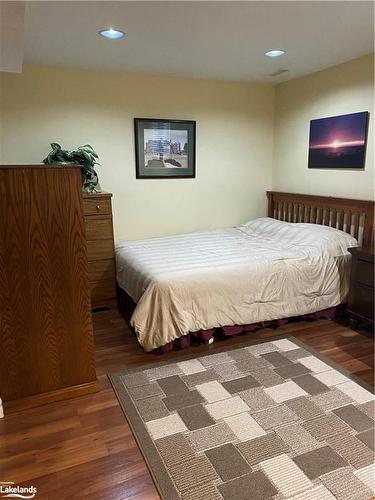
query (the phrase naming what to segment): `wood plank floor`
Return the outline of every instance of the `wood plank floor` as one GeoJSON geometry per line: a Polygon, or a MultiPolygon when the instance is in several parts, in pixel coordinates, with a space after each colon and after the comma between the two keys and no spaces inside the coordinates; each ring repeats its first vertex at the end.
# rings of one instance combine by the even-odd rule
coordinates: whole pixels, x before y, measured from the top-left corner
{"type": "Polygon", "coordinates": [[[368,382],[373,383],[374,374],[373,357],[373,337],[367,332],[358,333],[334,321],[321,320],[308,322],[304,321],[289,324],[276,330],[268,329],[205,346],[195,347],[161,356],[144,353],[139,347],[123,320],[116,311],[94,313],[96,345],[97,373],[102,387],[102,392],[67,401],[55,403],[9,415],[0,421],[0,481],[12,481],[23,486],[35,485],[38,489],[37,499],[61,500],[79,498],[107,500],[112,499],[153,500],[159,498],[147,469],[107,378],[106,373],[121,371],[126,368],[180,357],[186,354],[213,351],[224,346],[279,335],[293,335],[368,382]]]}

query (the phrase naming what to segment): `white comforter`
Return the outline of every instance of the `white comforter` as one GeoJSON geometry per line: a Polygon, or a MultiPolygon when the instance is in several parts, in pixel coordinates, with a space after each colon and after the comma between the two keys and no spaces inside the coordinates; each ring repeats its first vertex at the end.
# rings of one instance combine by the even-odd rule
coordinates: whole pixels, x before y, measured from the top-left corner
{"type": "Polygon", "coordinates": [[[116,252],[118,284],[138,303],[130,321],[140,343],[147,352],[190,332],[222,326],[246,324],[310,313],[337,305],[345,299],[348,287],[348,261],[350,257],[347,248],[357,245],[357,241],[346,233],[329,227],[311,224],[287,223],[268,218],[260,218],[238,227],[144,240],[123,242],[117,245],[116,252]]]}

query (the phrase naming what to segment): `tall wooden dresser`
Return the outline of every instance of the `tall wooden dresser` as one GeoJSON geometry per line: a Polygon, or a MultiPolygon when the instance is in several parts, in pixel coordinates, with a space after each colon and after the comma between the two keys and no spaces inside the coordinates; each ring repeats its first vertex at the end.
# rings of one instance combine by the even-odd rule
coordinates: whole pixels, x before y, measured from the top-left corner
{"type": "Polygon", "coordinates": [[[55,401],[99,390],[95,369],[88,272],[88,266],[81,192],[81,175],[79,167],[71,166],[64,167],[51,165],[17,166],[0,166],[0,395],[5,405],[5,412],[55,401]]]}
{"type": "Polygon", "coordinates": [[[102,193],[84,194],[83,199],[89,267],[92,309],[95,310],[102,308],[111,308],[116,307],[116,286],[115,267],[114,244],[111,199],[112,193],[100,192],[102,193]]]}

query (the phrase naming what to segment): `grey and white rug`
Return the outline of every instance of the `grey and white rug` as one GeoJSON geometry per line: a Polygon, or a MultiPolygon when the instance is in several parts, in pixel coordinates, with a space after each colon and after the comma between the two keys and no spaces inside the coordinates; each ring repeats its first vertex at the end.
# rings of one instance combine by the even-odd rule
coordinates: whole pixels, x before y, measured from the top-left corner
{"type": "Polygon", "coordinates": [[[366,385],[352,379],[349,374],[294,338],[285,338],[173,362],[163,362],[109,376],[162,498],[166,500],[249,500],[282,499],[305,500],[369,500],[375,493],[374,440],[374,396],[366,385]]]}

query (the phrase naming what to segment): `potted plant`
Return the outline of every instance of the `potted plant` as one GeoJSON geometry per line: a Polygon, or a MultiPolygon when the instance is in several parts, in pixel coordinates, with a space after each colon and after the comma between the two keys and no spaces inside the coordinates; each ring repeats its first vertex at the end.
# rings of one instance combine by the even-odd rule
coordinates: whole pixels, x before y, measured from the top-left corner
{"type": "Polygon", "coordinates": [[[98,175],[94,168],[94,164],[100,164],[96,161],[98,156],[92,147],[88,144],[79,147],[73,151],[63,150],[58,143],[51,143],[52,150],[43,161],[44,164],[59,164],[63,165],[70,164],[78,164],[81,168],[82,179],[83,183],[82,190],[87,193],[97,192],[101,191],[98,180],[98,175]]]}

